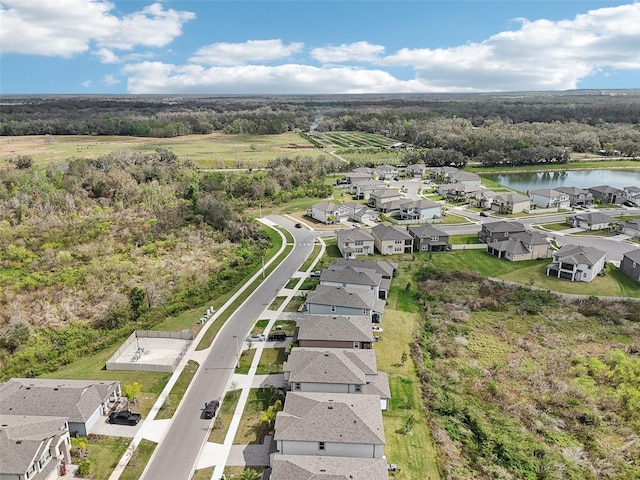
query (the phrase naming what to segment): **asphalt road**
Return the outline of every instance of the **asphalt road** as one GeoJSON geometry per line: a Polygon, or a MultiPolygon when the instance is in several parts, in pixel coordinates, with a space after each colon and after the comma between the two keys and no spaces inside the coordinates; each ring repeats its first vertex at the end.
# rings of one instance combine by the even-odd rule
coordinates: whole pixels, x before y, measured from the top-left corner
{"type": "Polygon", "coordinates": [[[214,399],[221,399],[234,369],[238,350],[252,328],[254,322],[269,305],[280,289],[284,287],[312,251],[315,234],[305,229],[294,229],[292,223],[280,217],[267,217],[272,221],[285,227],[295,236],[296,245],[292,252],[251,295],[227,322],[217,335],[209,355],[199,369],[173,420],[165,438],[160,443],[143,478],[147,480],[171,479],[176,480],[190,480],[200,451],[206,440],[209,425],[214,421],[201,418],[205,402],[214,399]]]}

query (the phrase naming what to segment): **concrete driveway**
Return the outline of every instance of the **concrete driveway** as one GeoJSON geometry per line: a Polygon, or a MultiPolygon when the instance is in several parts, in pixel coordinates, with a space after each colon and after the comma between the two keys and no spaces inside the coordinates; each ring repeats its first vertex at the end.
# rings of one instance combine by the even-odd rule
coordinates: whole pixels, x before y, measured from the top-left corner
{"type": "Polygon", "coordinates": [[[144,419],[143,419],[135,426],[109,424],[107,416],[101,416],[100,418],[93,427],[90,432],[91,434],[112,436],[133,438],[138,431],[142,426],[144,419]]]}

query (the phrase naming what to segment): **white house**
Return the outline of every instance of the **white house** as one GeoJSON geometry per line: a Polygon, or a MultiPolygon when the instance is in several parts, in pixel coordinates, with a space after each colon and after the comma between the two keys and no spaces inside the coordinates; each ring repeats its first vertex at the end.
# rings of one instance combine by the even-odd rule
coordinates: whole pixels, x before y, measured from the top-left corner
{"type": "Polygon", "coordinates": [[[529,197],[533,205],[542,208],[551,208],[566,209],[570,208],[570,199],[568,194],[552,189],[538,189],[529,191],[529,197]]]}
{"type": "Polygon", "coordinates": [[[339,223],[347,217],[347,212],[338,205],[332,202],[325,201],[313,205],[311,209],[306,213],[312,218],[322,223],[329,224],[339,223]]]}
{"type": "Polygon", "coordinates": [[[592,247],[570,245],[566,245],[553,254],[553,263],[547,266],[547,276],[574,281],[578,281],[591,282],[603,269],[606,261],[604,252],[592,247]]]}

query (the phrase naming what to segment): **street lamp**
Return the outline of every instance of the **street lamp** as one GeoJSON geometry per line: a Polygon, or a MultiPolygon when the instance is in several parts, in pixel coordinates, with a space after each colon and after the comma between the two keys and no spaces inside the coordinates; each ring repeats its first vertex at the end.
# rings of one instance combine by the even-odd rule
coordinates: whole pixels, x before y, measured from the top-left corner
{"type": "Polygon", "coordinates": [[[236,368],[239,368],[239,352],[238,337],[239,336],[235,335],[232,337],[235,339],[236,343],[236,368]]]}

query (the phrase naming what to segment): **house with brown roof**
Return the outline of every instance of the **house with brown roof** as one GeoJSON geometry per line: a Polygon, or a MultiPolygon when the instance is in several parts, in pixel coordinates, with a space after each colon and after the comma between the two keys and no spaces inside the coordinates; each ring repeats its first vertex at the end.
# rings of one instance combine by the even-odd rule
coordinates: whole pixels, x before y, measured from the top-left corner
{"type": "Polygon", "coordinates": [[[374,243],[377,250],[383,255],[396,254],[411,253],[413,248],[413,238],[407,233],[406,229],[399,227],[394,227],[382,224],[379,224],[371,229],[372,235],[374,238],[374,243]]]}
{"type": "Polygon", "coordinates": [[[294,341],[301,347],[338,348],[371,349],[374,341],[371,318],[363,315],[351,316],[339,316],[323,315],[301,314],[296,319],[296,329],[294,335],[294,341]]]}
{"type": "Polygon", "coordinates": [[[502,214],[511,214],[520,213],[530,209],[531,203],[529,197],[515,193],[499,194],[494,198],[490,208],[495,211],[502,214]]]}
{"type": "Polygon", "coordinates": [[[382,458],[385,440],[379,395],[358,395],[334,393],[305,393],[289,392],[286,397],[284,408],[276,416],[274,437],[277,453],[285,455],[300,455],[369,458],[382,458]]]}
{"type": "Polygon", "coordinates": [[[310,455],[283,455],[275,452],[270,458],[271,471],[270,480],[383,480],[389,480],[388,467],[385,458],[360,458],[340,457],[321,455],[316,456],[310,455]]]}
{"type": "Polygon", "coordinates": [[[388,402],[391,395],[387,375],[383,372],[378,372],[375,351],[371,349],[349,349],[296,347],[292,349],[283,366],[284,377],[288,390],[295,392],[312,392],[378,395],[380,400],[380,408],[385,411],[388,407],[388,402]]]}
{"type": "Polygon", "coordinates": [[[478,235],[481,242],[489,244],[490,243],[498,241],[504,241],[508,239],[510,235],[518,233],[525,233],[525,228],[522,223],[513,221],[499,221],[497,222],[492,222],[484,223],[481,230],[478,235]]]}
{"type": "Polygon", "coordinates": [[[61,417],[67,418],[69,429],[71,435],[86,436],[102,415],[107,414],[113,405],[120,401],[121,393],[120,381],[78,380],[31,378],[14,378],[0,385],[0,415],[31,415],[61,417]]]}
{"type": "Polygon", "coordinates": [[[640,283],[640,247],[630,251],[623,254],[623,258],[620,265],[620,270],[626,275],[635,281],[640,283]]]}
{"type": "Polygon", "coordinates": [[[550,242],[543,233],[535,231],[531,232],[521,232],[510,235],[508,239],[489,243],[487,249],[488,253],[499,258],[503,258],[510,261],[515,261],[530,260],[542,258],[550,258],[554,252],[550,242]]]}
{"type": "Polygon", "coordinates": [[[337,247],[344,258],[355,258],[359,255],[372,255],[374,252],[374,239],[369,230],[358,228],[347,230],[339,230],[336,235],[337,239],[337,247]]]}
{"type": "Polygon", "coordinates": [[[59,474],[63,474],[65,465],[71,464],[69,428],[66,417],[25,415],[0,415],[0,478],[4,480],[14,479],[43,480],[57,479],[59,474]]]}
{"type": "Polygon", "coordinates": [[[579,281],[590,282],[601,272],[605,264],[605,252],[592,247],[579,246],[573,245],[567,245],[553,253],[553,262],[547,266],[547,276],[574,281],[579,281]]]}

